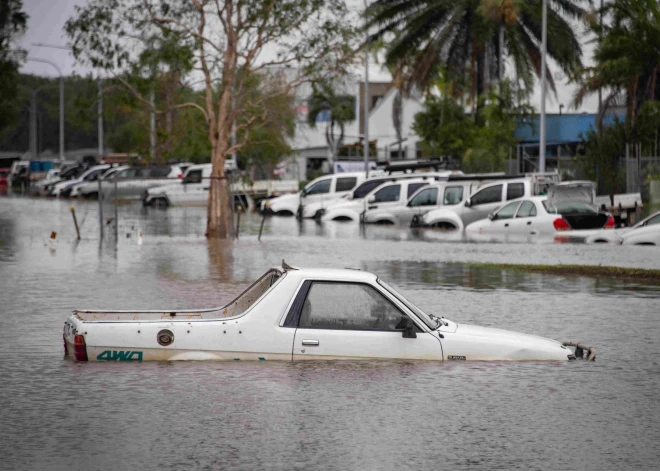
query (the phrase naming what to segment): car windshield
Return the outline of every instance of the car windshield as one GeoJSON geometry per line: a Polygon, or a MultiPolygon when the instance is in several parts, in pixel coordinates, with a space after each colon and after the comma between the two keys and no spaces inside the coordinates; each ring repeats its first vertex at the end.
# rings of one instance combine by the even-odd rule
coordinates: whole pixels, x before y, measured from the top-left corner
{"type": "Polygon", "coordinates": [[[385,282],[378,277],[377,282],[405,306],[409,309],[421,320],[426,324],[429,328],[434,329],[438,327],[437,323],[432,319],[425,313],[420,309],[408,300],[396,290],[390,286],[385,282]]]}

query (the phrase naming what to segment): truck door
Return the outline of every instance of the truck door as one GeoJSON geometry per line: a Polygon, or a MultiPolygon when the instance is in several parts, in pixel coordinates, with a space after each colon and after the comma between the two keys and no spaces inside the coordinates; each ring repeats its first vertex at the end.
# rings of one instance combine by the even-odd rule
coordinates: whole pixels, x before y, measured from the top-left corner
{"type": "Polygon", "coordinates": [[[504,184],[495,184],[481,189],[469,198],[469,206],[467,205],[468,201],[466,201],[466,206],[464,211],[462,212],[461,217],[465,226],[477,220],[483,219],[493,212],[502,204],[503,198],[504,184]]]}
{"type": "Polygon", "coordinates": [[[434,334],[424,331],[406,314],[380,292],[370,285],[362,283],[325,281],[306,281],[308,287],[303,286],[299,294],[304,297],[298,317],[293,349],[293,360],[336,359],[363,359],[368,358],[391,359],[425,359],[442,360],[442,348],[439,340],[434,334]]]}

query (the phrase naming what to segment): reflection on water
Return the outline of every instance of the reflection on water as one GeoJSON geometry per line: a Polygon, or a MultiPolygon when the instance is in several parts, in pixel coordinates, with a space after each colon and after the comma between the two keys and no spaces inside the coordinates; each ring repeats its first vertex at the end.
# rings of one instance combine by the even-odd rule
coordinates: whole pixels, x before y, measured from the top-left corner
{"type": "Polygon", "coordinates": [[[157,212],[134,205],[120,206],[119,241],[110,234],[99,242],[95,203],[75,202],[84,240],[76,242],[67,201],[5,197],[0,200],[0,406],[0,469],[263,469],[399,469],[403,468],[478,469],[650,469],[657,466],[660,416],[657,401],[660,380],[659,286],[615,280],[534,274],[472,266],[464,262],[533,263],[587,263],[658,268],[657,248],[517,245],[483,245],[424,239],[407,230],[276,218],[267,221],[262,242],[256,240],[260,219],[253,214],[242,219],[239,241],[206,242],[204,209],[186,207],[157,212]],[[295,266],[358,267],[379,274],[425,310],[457,321],[511,329],[557,339],[582,339],[597,346],[598,362],[561,364],[533,363],[321,362],[78,364],[62,360],[61,328],[71,308],[193,308],[223,305],[282,257],[295,266]],[[54,244],[48,241],[51,230],[59,232],[54,244]],[[137,245],[137,232],[143,232],[143,245],[137,245]]]}

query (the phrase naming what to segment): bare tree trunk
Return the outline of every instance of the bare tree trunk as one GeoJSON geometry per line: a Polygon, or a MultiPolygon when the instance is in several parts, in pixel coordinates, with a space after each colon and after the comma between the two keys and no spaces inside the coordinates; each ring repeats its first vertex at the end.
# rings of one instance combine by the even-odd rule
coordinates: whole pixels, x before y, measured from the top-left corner
{"type": "Polygon", "coordinates": [[[229,142],[227,135],[224,140],[216,143],[212,159],[213,166],[209,188],[209,197],[207,213],[207,237],[211,239],[225,239],[232,236],[232,226],[230,200],[230,187],[229,182],[225,173],[224,164],[229,142]]]}
{"type": "MultiPolygon", "coordinates": [[[[209,124],[209,137],[212,144],[212,168],[207,215],[207,237],[211,239],[225,239],[232,236],[232,209],[230,199],[230,186],[225,173],[225,161],[230,152],[233,118],[235,111],[233,105],[233,86],[236,72],[237,54],[237,42],[236,31],[232,22],[234,5],[232,1],[227,0],[225,10],[227,42],[223,57],[222,88],[217,107],[217,120],[211,119],[209,124]]],[[[206,89],[207,110],[213,111],[211,103],[212,97],[212,91],[209,72],[204,64],[207,85],[206,89]]]]}

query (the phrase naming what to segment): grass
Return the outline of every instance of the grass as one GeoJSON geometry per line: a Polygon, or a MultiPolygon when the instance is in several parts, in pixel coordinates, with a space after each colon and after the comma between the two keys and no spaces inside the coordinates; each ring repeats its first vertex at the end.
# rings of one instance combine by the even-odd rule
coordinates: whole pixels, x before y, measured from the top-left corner
{"type": "Polygon", "coordinates": [[[656,283],[660,283],[660,270],[652,269],[627,268],[623,267],[605,266],[575,265],[550,265],[516,264],[478,263],[471,263],[470,266],[487,268],[491,269],[512,270],[534,273],[541,273],[555,275],[624,278],[630,280],[636,280],[656,283]]]}

